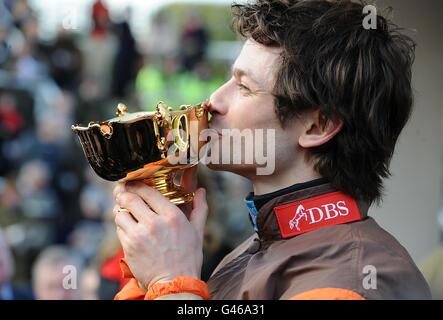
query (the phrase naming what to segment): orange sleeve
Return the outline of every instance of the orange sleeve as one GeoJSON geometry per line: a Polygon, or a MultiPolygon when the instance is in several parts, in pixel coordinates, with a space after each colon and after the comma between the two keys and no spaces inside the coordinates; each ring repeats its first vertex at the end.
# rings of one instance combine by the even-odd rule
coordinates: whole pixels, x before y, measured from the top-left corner
{"type": "Polygon", "coordinates": [[[146,292],[138,286],[138,281],[134,277],[129,267],[122,257],[120,260],[120,267],[122,274],[123,278],[128,280],[129,282],[115,295],[114,300],[144,300],[146,292]]]}
{"type": "Polygon", "coordinates": [[[138,281],[134,278],[132,278],[116,295],[113,300],[144,300],[146,292],[138,286],[138,281]]]}
{"type": "Polygon", "coordinates": [[[365,300],[365,298],[353,291],[345,289],[339,288],[319,288],[303,292],[292,297],[288,300],[365,300]]]}

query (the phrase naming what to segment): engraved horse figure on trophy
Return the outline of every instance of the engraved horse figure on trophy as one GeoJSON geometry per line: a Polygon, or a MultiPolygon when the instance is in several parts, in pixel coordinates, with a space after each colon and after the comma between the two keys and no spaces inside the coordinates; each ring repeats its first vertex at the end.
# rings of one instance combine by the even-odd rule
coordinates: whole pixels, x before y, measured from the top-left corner
{"type": "Polygon", "coordinates": [[[303,205],[299,205],[297,209],[294,217],[289,221],[289,225],[291,230],[295,228],[294,227],[298,230],[296,231],[300,231],[299,226],[299,222],[303,217],[307,222],[307,217],[304,206],[303,208],[303,205]]]}

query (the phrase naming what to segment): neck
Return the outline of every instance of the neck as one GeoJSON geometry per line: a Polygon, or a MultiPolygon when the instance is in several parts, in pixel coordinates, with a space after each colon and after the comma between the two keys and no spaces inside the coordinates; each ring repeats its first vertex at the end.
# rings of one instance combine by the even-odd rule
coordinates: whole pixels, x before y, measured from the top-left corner
{"type": "Polygon", "coordinates": [[[261,195],[273,192],[290,186],[299,183],[301,183],[317,179],[323,177],[312,168],[313,167],[299,168],[294,166],[286,170],[282,170],[281,172],[275,172],[274,174],[267,176],[255,176],[249,179],[252,183],[255,196],[256,195],[261,195]]]}

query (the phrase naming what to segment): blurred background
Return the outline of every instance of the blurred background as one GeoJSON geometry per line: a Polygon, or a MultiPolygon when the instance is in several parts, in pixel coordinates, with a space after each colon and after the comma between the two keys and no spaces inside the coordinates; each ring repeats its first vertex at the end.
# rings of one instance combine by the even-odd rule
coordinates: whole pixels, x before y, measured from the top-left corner
{"type": "MultiPolygon", "coordinates": [[[[131,111],[152,111],[158,101],[162,100],[172,107],[202,102],[229,77],[230,67],[243,44],[229,29],[231,0],[150,0],[0,0],[0,299],[111,299],[123,284],[118,262],[122,255],[116,236],[112,215],[112,184],[97,177],[87,164],[80,146],[70,129],[71,124],[114,118],[117,102],[125,102],[131,111]],[[62,288],[63,280],[67,274],[66,265],[73,265],[77,268],[73,280],[75,290],[62,288]]],[[[405,246],[422,269],[437,298],[443,298],[443,251],[440,247],[443,227],[443,63],[442,59],[443,49],[443,4],[440,0],[412,1],[377,1],[376,8],[394,7],[391,19],[410,30],[410,34],[418,43],[413,79],[416,96],[413,116],[401,137],[392,164],[393,176],[386,183],[386,196],[382,205],[371,209],[370,214],[405,246]]],[[[253,232],[242,199],[252,189],[246,181],[232,174],[211,172],[206,167],[199,167],[199,184],[207,188],[210,213],[206,235],[203,279],[207,279],[220,259],[253,232]]]]}

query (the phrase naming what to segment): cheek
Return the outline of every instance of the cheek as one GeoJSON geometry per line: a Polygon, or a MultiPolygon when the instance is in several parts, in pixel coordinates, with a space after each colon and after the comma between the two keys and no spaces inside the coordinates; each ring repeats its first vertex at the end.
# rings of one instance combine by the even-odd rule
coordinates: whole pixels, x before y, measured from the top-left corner
{"type": "Polygon", "coordinates": [[[247,105],[240,105],[239,108],[234,109],[230,117],[230,121],[232,125],[231,127],[233,128],[240,129],[255,128],[257,124],[257,114],[254,112],[248,111],[247,105]]]}
{"type": "Polygon", "coordinates": [[[299,135],[296,130],[284,130],[276,130],[276,139],[275,153],[277,162],[281,163],[282,166],[288,166],[290,167],[300,160],[303,154],[298,143],[298,139],[299,135]]]}
{"type": "Polygon", "coordinates": [[[273,100],[267,97],[257,96],[247,97],[239,95],[236,103],[230,111],[229,120],[233,127],[241,129],[247,128],[258,129],[277,128],[279,125],[274,109],[273,100]]]}

